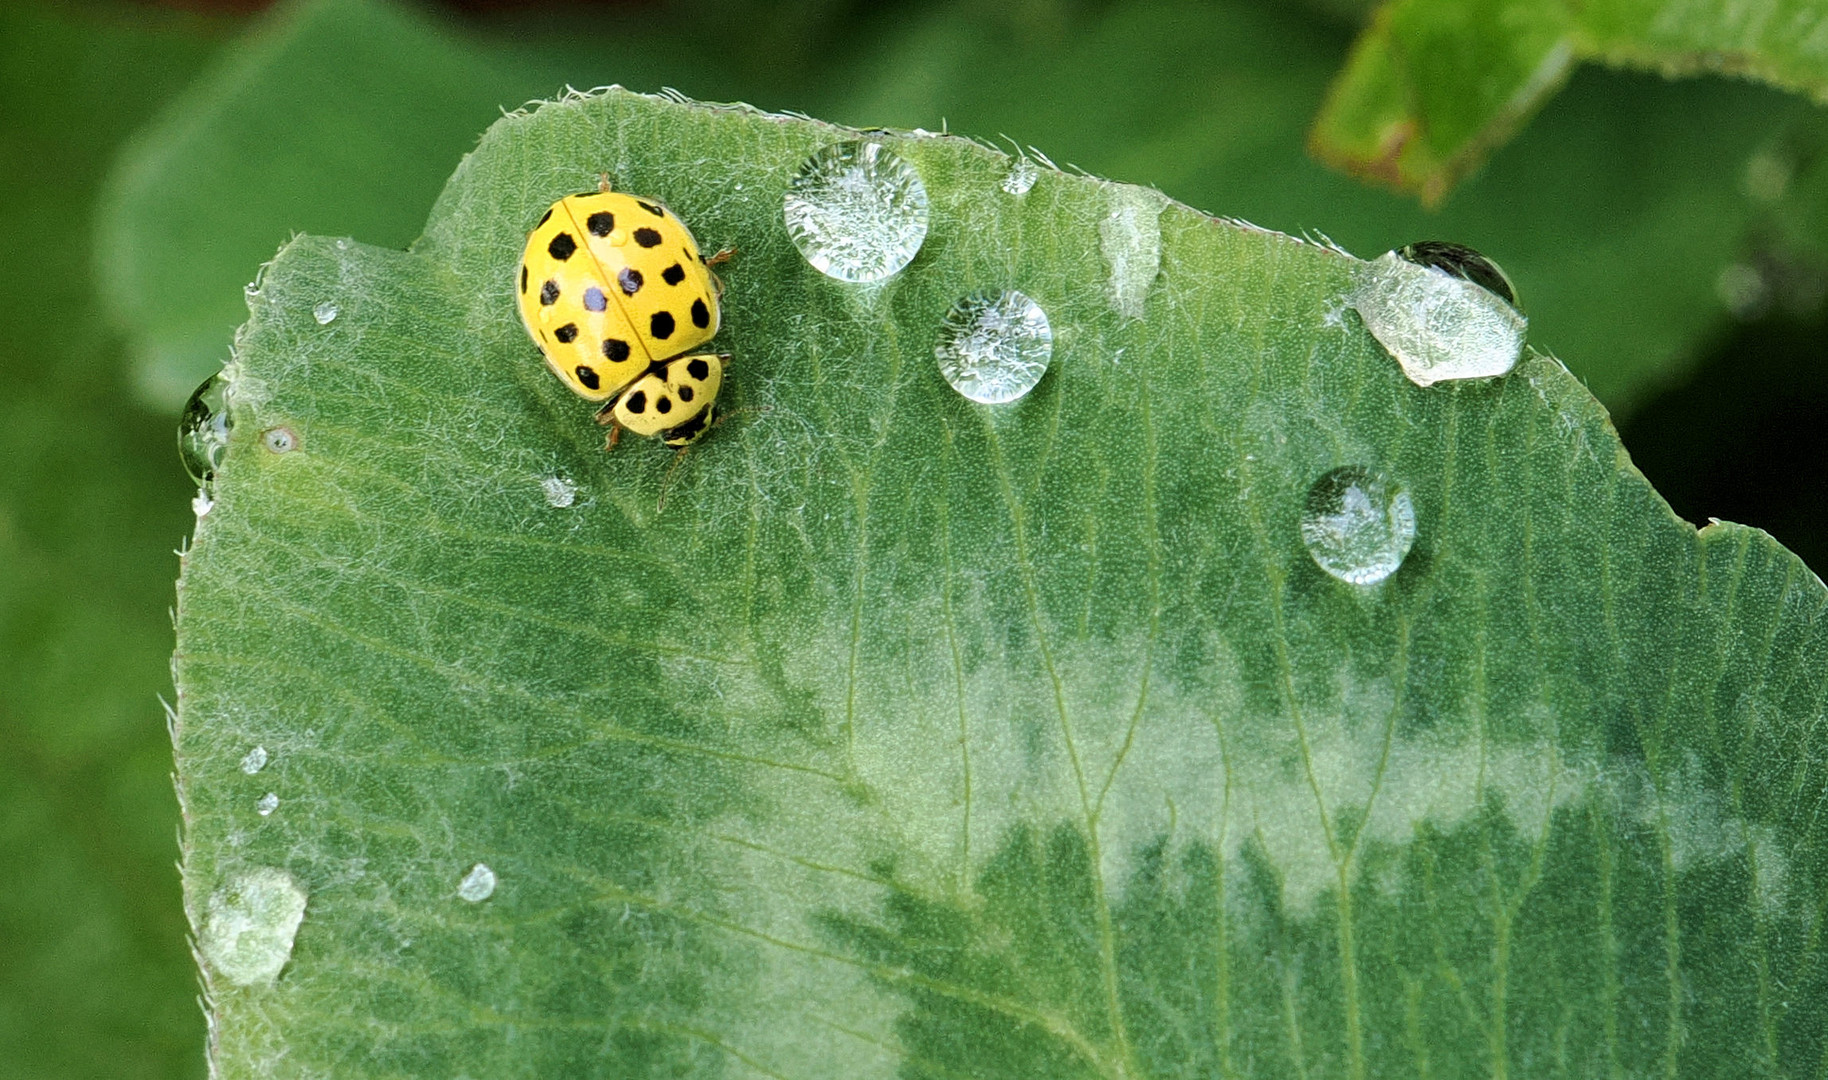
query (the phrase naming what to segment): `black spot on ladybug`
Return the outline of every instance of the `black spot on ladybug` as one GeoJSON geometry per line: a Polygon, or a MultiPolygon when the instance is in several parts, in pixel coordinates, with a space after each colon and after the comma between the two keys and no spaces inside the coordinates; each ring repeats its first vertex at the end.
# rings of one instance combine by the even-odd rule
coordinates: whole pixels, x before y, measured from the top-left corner
{"type": "Polygon", "coordinates": [[[707,307],[702,298],[694,300],[691,309],[691,316],[693,324],[700,329],[708,327],[710,317],[707,307]]]}
{"type": "Polygon", "coordinates": [[[652,214],[658,217],[664,217],[666,213],[664,209],[656,205],[640,200],[636,200],[637,204],[652,214]]]}
{"type": "Polygon", "coordinates": [[[644,282],[643,277],[639,271],[631,267],[624,266],[619,272],[618,279],[620,286],[626,295],[633,295],[640,290],[644,282]]]}
{"type": "Polygon", "coordinates": [[[602,351],[607,360],[618,363],[626,361],[629,357],[631,352],[629,344],[625,341],[618,339],[610,338],[604,340],[602,344],[602,351]]]}
{"type": "Polygon", "coordinates": [[[576,339],[578,331],[575,324],[568,323],[555,329],[552,334],[559,342],[569,344],[576,339]]]}
{"type": "Polygon", "coordinates": [[[543,283],[539,296],[542,306],[549,306],[556,302],[560,295],[560,290],[556,280],[550,279],[543,283]]]}
{"type": "Polygon", "coordinates": [[[633,235],[636,242],[643,248],[652,248],[662,243],[662,238],[659,232],[650,228],[643,227],[635,230],[633,235]]]}
{"type": "Polygon", "coordinates": [[[655,405],[656,411],[662,414],[670,413],[672,406],[672,401],[667,397],[663,395],[657,398],[655,405]]]}
{"type": "Polygon", "coordinates": [[[577,248],[576,240],[567,232],[560,232],[553,237],[548,246],[548,252],[555,259],[559,261],[568,260],[577,248]]]}
{"type": "Polygon", "coordinates": [[[586,365],[579,365],[574,369],[578,381],[588,389],[594,390],[599,388],[600,382],[598,375],[593,368],[586,365]]]}
{"type": "Polygon", "coordinates": [[[685,272],[679,264],[675,263],[662,272],[662,278],[669,286],[677,286],[685,279],[685,272]]]}
{"type": "Polygon", "coordinates": [[[606,297],[602,290],[595,286],[591,286],[584,292],[584,305],[587,310],[598,312],[606,310],[606,297]]]}
{"type": "Polygon", "coordinates": [[[545,224],[550,218],[552,214],[552,209],[550,207],[541,217],[536,225],[536,228],[545,224]]]}
{"type": "Polygon", "coordinates": [[[654,338],[663,340],[669,337],[673,333],[676,324],[673,316],[664,310],[652,314],[650,321],[650,333],[654,338]]]}
{"type": "Polygon", "coordinates": [[[707,425],[716,415],[717,409],[713,406],[700,412],[695,416],[684,421],[676,427],[661,433],[664,442],[671,446],[682,446],[690,443],[700,436],[707,425]]]}
{"type": "Polygon", "coordinates": [[[709,368],[705,360],[695,358],[687,363],[687,371],[692,378],[701,382],[708,378],[709,368]]]}
{"type": "Polygon", "coordinates": [[[690,403],[694,397],[694,389],[690,386],[680,386],[676,390],[678,396],[682,402],[690,403]]]}
{"type": "Polygon", "coordinates": [[[520,269],[520,290],[523,294],[527,291],[528,283],[528,269],[524,263],[520,269]]]}
{"type": "Polygon", "coordinates": [[[639,414],[644,412],[646,408],[646,397],[644,391],[637,390],[629,395],[624,401],[624,406],[630,413],[639,414]]]}
{"type": "Polygon", "coordinates": [[[611,212],[600,211],[590,215],[587,219],[587,228],[592,235],[599,237],[606,237],[614,229],[614,217],[611,212]]]}

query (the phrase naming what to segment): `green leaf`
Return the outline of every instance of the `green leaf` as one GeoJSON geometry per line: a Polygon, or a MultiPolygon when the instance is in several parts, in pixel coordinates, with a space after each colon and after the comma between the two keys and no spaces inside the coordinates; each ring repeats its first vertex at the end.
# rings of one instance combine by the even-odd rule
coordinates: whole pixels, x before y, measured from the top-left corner
{"type": "Polygon", "coordinates": [[[1623,0],[1570,4],[1555,0],[1389,0],[1360,37],[1316,121],[1310,141],[1315,154],[1338,168],[1418,196],[1427,204],[1437,204],[1560,87],[1574,65],[1586,60],[1674,76],[1713,72],[1749,77],[1828,101],[1828,67],[1814,41],[1826,16],[1817,0],[1784,0],[1750,7],[1718,0],[1676,4],[1623,0]]]}
{"type": "Polygon", "coordinates": [[[303,921],[277,980],[206,973],[220,1076],[1282,1077],[1816,1074],[1828,1049],[1822,820],[1828,592],[1800,563],[1755,529],[1678,522],[1625,459],[1604,413],[1556,361],[1533,355],[1502,380],[1414,387],[1343,304],[1357,265],[1334,250],[1166,205],[1148,228],[1135,190],[1045,169],[1026,196],[1002,191],[1010,159],[962,139],[877,135],[924,177],[932,225],[918,259],[880,286],[843,285],[812,271],[786,237],[780,199],[806,154],[851,132],[812,122],[610,91],[501,120],[456,173],[411,253],[304,237],[266,268],[232,371],[233,439],[181,579],[177,667],[187,900],[202,941],[244,926],[270,951],[303,893],[303,921]],[[729,418],[683,458],[636,439],[605,455],[590,409],[548,375],[518,322],[512,284],[526,231],[555,197],[594,186],[599,171],[678,210],[706,246],[738,248],[724,275],[729,418]],[[1297,522],[1312,480],[1347,463],[1382,469],[1409,489],[1419,524],[1414,551],[1388,582],[1360,589],[1325,576],[1304,551],[1297,522]],[[1016,288],[1043,305],[1054,329],[1054,365],[1032,394],[1007,407],[974,406],[947,387],[933,361],[942,315],[965,293],[1016,288]],[[1113,269],[1154,265],[1137,318],[1113,269]],[[458,895],[478,863],[497,880],[487,900],[458,895]],[[237,765],[257,745],[271,760],[253,776],[237,765]]]}
{"type": "Polygon", "coordinates": [[[174,862],[179,821],[171,790],[171,749],[158,695],[169,691],[173,554],[190,523],[185,479],[173,456],[171,417],[144,414],[128,404],[125,352],[105,327],[91,280],[90,214],[109,155],[156,106],[178,90],[214,49],[214,28],[198,21],[35,4],[0,5],[0,159],[12,165],[0,177],[0,305],[7,311],[0,339],[0,642],[0,864],[9,870],[0,898],[0,1076],[112,1079],[199,1076],[201,1026],[174,862]]]}

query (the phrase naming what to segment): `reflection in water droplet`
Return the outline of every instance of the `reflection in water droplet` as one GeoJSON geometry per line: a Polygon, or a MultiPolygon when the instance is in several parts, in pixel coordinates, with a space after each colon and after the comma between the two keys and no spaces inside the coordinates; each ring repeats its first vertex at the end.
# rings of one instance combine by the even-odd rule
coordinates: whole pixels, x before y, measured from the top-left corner
{"type": "Polygon", "coordinates": [[[307,904],[306,894],[289,873],[278,868],[263,867],[237,874],[208,898],[203,926],[198,943],[204,958],[216,972],[234,984],[247,985],[272,982],[287,962],[307,904]]]}
{"type": "Polygon", "coordinates": [[[1519,307],[1516,291],[1512,282],[1497,263],[1476,250],[1456,243],[1444,241],[1421,241],[1404,246],[1396,252],[1402,258],[1419,266],[1431,267],[1483,287],[1514,307],[1519,307]]]}
{"type": "Polygon", "coordinates": [[[574,503],[576,495],[576,486],[571,480],[558,476],[544,478],[540,481],[547,503],[556,508],[568,508],[574,503]]]}
{"type": "Polygon", "coordinates": [[[225,403],[226,379],[219,372],[202,383],[192,394],[183,411],[178,432],[178,446],[181,459],[188,473],[199,486],[207,489],[220,465],[232,426],[225,403]]]}
{"type": "Polygon", "coordinates": [[[1405,489],[1378,472],[1359,466],[1347,466],[1330,471],[1319,478],[1309,489],[1300,526],[1303,541],[1316,563],[1329,574],[1351,584],[1366,585],[1380,582],[1400,568],[1415,538],[1416,522],[1412,501],[1405,489]]]}
{"type": "Polygon", "coordinates": [[[320,325],[326,325],[336,319],[339,313],[339,308],[337,304],[331,301],[324,301],[317,304],[313,310],[314,317],[320,325]]]}
{"type": "Polygon", "coordinates": [[[269,755],[264,746],[257,745],[253,748],[241,759],[239,767],[242,772],[249,775],[253,775],[261,771],[269,761],[269,755]]]}
{"type": "Polygon", "coordinates": [[[1434,265],[1419,265],[1392,251],[1363,266],[1351,300],[1369,330],[1401,366],[1408,379],[1423,387],[1438,381],[1490,377],[1509,372],[1521,355],[1527,321],[1512,305],[1486,287],[1434,265]]]}
{"type": "Polygon", "coordinates": [[[461,898],[470,902],[478,902],[488,899],[494,891],[497,883],[496,876],[490,867],[483,863],[476,863],[458,885],[458,893],[461,898]]]}
{"type": "Polygon", "coordinates": [[[1004,403],[1020,399],[1038,383],[1048,368],[1052,354],[1052,332],[1046,313],[1033,300],[1017,290],[997,294],[975,293],[958,300],[945,315],[935,353],[942,376],[961,394],[971,400],[991,404],[1004,403]]]}
{"type": "Polygon", "coordinates": [[[1032,159],[1022,156],[1015,159],[1001,185],[1003,191],[1012,195],[1020,196],[1025,194],[1034,186],[1039,176],[1039,168],[1032,159]]]}
{"type": "Polygon", "coordinates": [[[275,427],[264,432],[262,438],[263,444],[268,451],[278,454],[288,453],[297,448],[298,440],[296,435],[291,429],[284,427],[275,427]]]}
{"type": "Polygon", "coordinates": [[[810,156],[792,181],[783,202],[786,227],[797,248],[813,267],[833,278],[849,282],[873,282],[887,278],[904,268],[921,248],[928,229],[928,196],[918,173],[906,161],[879,143],[853,141],[829,145],[810,156]]]}

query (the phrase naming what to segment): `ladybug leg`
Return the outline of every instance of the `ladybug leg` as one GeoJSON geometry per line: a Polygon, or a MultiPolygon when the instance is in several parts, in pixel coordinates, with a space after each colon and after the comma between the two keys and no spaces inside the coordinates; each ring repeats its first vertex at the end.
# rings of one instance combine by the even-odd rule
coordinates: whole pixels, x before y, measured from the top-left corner
{"type": "Polygon", "coordinates": [[[596,414],[596,422],[600,425],[606,425],[611,429],[604,447],[606,452],[615,448],[619,440],[622,429],[621,425],[616,422],[612,411],[617,399],[613,399],[601,408],[596,414]]]}
{"type": "Polygon", "coordinates": [[[707,267],[715,267],[731,260],[737,253],[737,249],[733,247],[725,247],[703,261],[707,267]]]}
{"type": "Polygon", "coordinates": [[[609,193],[612,189],[610,178],[608,172],[599,172],[599,193],[609,193]]]}

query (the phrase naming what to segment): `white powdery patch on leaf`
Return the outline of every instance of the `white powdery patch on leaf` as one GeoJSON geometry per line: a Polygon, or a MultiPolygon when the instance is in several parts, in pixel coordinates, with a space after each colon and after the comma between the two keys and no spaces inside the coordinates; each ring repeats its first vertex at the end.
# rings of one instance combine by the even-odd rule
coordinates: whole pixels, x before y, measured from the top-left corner
{"type": "Polygon", "coordinates": [[[1111,188],[1111,207],[1099,224],[1101,248],[1110,272],[1109,282],[1111,306],[1126,317],[1139,319],[1144,313],[1147,294],[1160,271],[1161,257],[1160,217],[1169,202],[1163,195],[1150,189],[1126,185],[1116,185],[1111,188]]]}
{"type": "Polygon", "coordinates": [[[308,896],[288,871],[262,866],[236,875],[209,897],[199,947],[206,961],[218,973],[236,985],[268,984],[275,979],[290,957],[297,929],[303,920],[308,896]]]}
{"type": "Polygon", "coordinates": [[[1418,387],[1441,381],[1492,377],[1509,373],[1521,356],[1527,321],[1514,307],[1483,287],[1443,271],[1409,262],[1394,252],[1388,252],[1363,267],[1351,300],[1367,327],[1418,387]]]}

